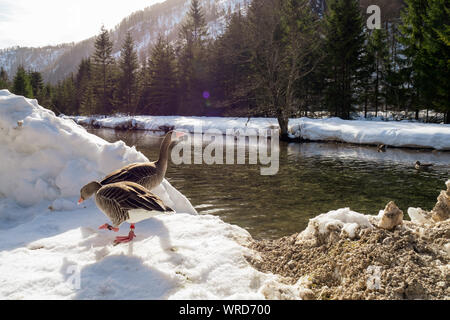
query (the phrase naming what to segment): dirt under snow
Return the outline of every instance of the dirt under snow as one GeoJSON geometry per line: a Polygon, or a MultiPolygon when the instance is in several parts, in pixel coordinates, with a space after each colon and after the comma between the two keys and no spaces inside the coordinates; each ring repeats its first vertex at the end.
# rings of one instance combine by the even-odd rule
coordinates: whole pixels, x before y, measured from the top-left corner
{"type": "MultiPolygon", "coordinates": [[[[342,233],[331,232],[318,241],[305,240],[297,234],[276,240],[252,240],[250,247],[257,252],[256,257],[249,258],[249,262],[257,269],[263,272],[270,272],[284,277],[289,284],[301,283],[300,297],[304,299],[450,299],[450,242],[450,220],[426,226],[407,221],[390,231],[376,227],[364,229],[352,240],[342,233]]],[[[370,217],[371,223],[378,226],[379,221],[377,217],[370,217]]]]}

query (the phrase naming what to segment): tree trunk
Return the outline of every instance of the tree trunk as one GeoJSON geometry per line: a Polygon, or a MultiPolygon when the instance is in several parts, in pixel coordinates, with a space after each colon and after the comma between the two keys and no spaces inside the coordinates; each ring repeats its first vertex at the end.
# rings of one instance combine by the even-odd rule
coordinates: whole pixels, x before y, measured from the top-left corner
{"type": "Polygon", "coordinates": [[[450,110],[445,113],[445,118],[444,120],[445,124],[450,124],[450,110]]]}
{"type": "Polygon", "coordinates": [[[364,118],[367,118],[367,114],[368,110],[367,111],[367,106],[368,100],[367,102],[368,97],[367,99],[367,93],[365,96],[364,112],[364,118]]]}
{"type": "Polygon", "coordinates": [[[378,65],[378,61],[377,60],[377,64],[376,69],[377,67],[376,75],[376,79],[375,96],[375,117],[379,116],[378,115],[378,99],[379,81],[378,65]]]}
{"type": "Polygon", "coordinates": [[[280,128],[280,140],[285,141],[289,141],[288,127],[288,123],[289,119],[285,118],[285,117],[281,115],[277,117],[280,128]]]}

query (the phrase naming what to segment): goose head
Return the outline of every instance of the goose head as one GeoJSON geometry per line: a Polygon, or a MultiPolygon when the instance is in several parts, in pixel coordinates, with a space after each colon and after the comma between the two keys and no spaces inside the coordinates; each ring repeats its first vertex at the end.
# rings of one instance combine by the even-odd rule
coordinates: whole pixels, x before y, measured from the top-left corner
{"type": "Polygon", "coordinates": [[[159,161],[157,162],[165,163],[168,161],[168,157],[169,149],[171,145],[180,141],[182,137],[186,135],[185,133],[178,131],[169,131],[165,136],[161,144],[160,149],[160,154],[159,161]]]}
{"type": "Polygon", "coordinates": [[[101,184],[95,181],[93,181],[81,188],[80,193],[80,198],[78,202],[78,204],[80,204],[84,201],[88,199],[93,195],[102,187],[101,184]]]}
{"type": "Polygon", "coordinates": [[[181,138],[185,136],[186,134],[186,133],[179,131],[171,130],[173,131],[170,131],[165,135],[164,142],[170,145],[170,144],[175,143],[181,140],[181,138]]]}

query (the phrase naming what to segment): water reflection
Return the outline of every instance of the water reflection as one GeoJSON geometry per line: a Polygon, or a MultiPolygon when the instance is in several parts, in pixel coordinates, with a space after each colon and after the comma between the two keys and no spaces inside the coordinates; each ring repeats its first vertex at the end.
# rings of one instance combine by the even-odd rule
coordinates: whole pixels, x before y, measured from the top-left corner
{"type": "MultiPolygon", "coordinates": [[[[367,214],[376,214],[389,201],[394,200],[404,212],[410,207],[432,208],[440,190],[444,188],[444,183],[450,176],[450,152],[437,152],[390,148],[384,153],[377,152],[377,147],[356,146],[338,143],[316,143],[292,144],[280,143],[280,169],[276,176],[260,176],[260,165],[230,165],[170,165],[166,177],[181,192],[186,195],[199,212],[221,216],[224,221],[244,227],[256,238],[275,238],[301,231],[305,228],[309,219],[321,213],[344,207],[367,214]],[[416,171],[413,163],[418,160],[424,162],[431,162],[436,165],[429,171],[416,171]]],[[[129,145],[134,145],[151,160],[157,159],[161,137],[145,131],[135,131],[129,132],[104,129],[91,130],[91,132],[109,141],[123,140],[129,145]]]]}

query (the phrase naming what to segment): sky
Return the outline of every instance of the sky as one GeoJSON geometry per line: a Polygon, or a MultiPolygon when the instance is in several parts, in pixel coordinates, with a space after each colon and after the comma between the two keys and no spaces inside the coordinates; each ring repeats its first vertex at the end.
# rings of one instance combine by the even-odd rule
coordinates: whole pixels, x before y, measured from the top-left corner
{"type": "Polygon", "coordinates": [[[77,42],[98,34],[103,23],[107,29],[112,29],[124,18],[134,12],[165,0],[39,0],[0,0],[0,49],[15,46],[28,46],[37,47],[72,42],[77,42]]]}

